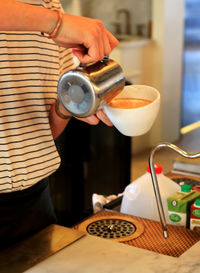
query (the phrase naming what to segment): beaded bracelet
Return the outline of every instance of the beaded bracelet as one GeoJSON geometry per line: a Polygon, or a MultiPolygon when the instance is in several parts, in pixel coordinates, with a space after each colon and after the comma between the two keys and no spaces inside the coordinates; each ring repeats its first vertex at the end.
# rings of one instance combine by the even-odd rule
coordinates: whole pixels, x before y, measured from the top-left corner
{"type": "MultiPolygon", "coordinates": [[[[60,10],[53,10],[57,13],[58,17],[58,20],[54,29],[54,30],[46,37],[50,39],[54,38],[57,34],[57,33],[60,28],[62,22],[63,14],[60,10]]],[[[42,35],[45,36],[44,33],[45,32],[41,32],[42,35]]]]}

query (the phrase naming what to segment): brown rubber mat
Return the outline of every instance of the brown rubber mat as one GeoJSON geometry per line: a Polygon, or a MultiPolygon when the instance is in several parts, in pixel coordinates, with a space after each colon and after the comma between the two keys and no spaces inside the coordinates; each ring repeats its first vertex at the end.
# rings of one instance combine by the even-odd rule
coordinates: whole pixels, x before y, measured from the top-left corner
{"type": "MultiPolygon", "coordinates": [[[[175,257],[179,257],[180,256],[197,242],[200,240],[200,233],[191,230],[176,226],[168,225],[168,230],[169,236],[166,240],[163,236],[163,232],[162,227],[160,222],[149,220],[142,218],[136,217],[107,210],[102,210],[74,227],[74,228],[82,231],[88,233],[88,227],[91,223],[96,222],[103,219],[111,219],[116,218],[123,219],[130,222],[135,223],[136,229],[137,231],[137,225],[138,221],[144,227],[144,231],[140,235],[135,237],[135,238],[127,236],[126,240],[124,236],[123,239],[118,238],[118,240],[114,239],[116,241],[130,245],[136,247],[148,250],[162,254],[175,257]]],[[[92,235],[97,236],[94,231],[92,235]]]]}

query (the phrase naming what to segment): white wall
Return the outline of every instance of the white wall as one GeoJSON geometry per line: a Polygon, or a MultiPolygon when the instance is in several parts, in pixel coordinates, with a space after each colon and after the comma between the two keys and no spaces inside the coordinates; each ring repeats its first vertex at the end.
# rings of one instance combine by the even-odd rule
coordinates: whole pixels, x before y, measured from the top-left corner
{"type": "Polygon", "coordinates": [[[164,63],[163,72],[163,100],[162,135],[163,140],[172,141],[176,140],[179,136],[179,132],[181,125],[181,105],[182,83],[183,52],[184,36],[184,12],[185,0],[165,0],[165,12],[163,46],[163,65],[164,63]]]}
{"type": "Polygon", "coordinates": [[[153,20],[152,37],[152,42],[143,49],[143,55],[142,78],[141,83],[153,86],[159,90],[161,95],[161,107],[159,115],[152,129],[146,135],[135,138],[133,138],[133,153],[136,153],[142,150],[155,145],[162,141],[173,142],[179,138],[179,132],[181,124],[181,104],[182,82],[182,60],[183,48],[184,26],[184,0],[153,0],[152,5],[152,16],[153,20]]]}

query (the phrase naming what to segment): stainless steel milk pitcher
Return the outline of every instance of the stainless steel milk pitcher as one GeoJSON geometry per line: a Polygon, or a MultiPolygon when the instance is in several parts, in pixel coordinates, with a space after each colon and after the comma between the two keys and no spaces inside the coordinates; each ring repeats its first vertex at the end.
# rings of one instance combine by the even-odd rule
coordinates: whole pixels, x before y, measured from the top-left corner
{"type": "Polygon", "coordinates": [[[89,116],[93,114],[101,107],[113,99],[116,95],[120,93],[124,87],[125,83],[125,77],[121,67],[118,63],[111,59],[106,57],[101,61],[95,63],[87,65],[81,65],[74,70],[66,73],[62,75],[58,83],[58,96],[60,101],[66,110],[75,116],[80,117],[85,117],[89,116]]]}

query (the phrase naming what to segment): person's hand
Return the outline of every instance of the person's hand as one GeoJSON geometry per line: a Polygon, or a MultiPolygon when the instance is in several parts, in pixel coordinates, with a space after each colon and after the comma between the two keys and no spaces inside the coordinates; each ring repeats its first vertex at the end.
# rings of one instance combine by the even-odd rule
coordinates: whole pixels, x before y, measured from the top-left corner
{"type": "Polygon", "coordinates": [[[68,14],[63,14],[62,24],[56,36],[53,40],[60,46],[67,48],[76,48],[73,50],[73,54],[78,57],[79,61],[82,63],[87,63],[96,62],[103,59],[105,55],[109,55],[112,50],[118,45],[118,40],[107,30],[105,28],[103,24],[100,20],[79,16],[72,15],[68,14]]]}
{"type": "Polygon", "coordinates": [[[80,120],[87,123],[91,125],[96,125],[101,121],[108,126],[113,126],[113,125],[105,113],[104,109],[103,108],[99,110],[95,113],[95,114],[85,118],[77,118],[76,116],[76,119],[80,120]]]}

